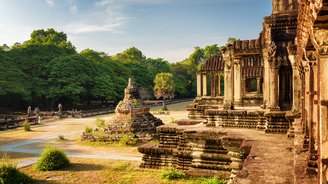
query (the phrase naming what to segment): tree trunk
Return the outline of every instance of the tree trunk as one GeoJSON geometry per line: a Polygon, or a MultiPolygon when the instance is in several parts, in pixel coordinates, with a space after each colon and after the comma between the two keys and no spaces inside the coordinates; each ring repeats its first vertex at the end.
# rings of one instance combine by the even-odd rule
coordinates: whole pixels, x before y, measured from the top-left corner
{"type": "Polygon", "coordinates": [[[166,99],[164,97],[163,100],[163,110],[168,110],[167,107],[166,103],[166,99]]]}

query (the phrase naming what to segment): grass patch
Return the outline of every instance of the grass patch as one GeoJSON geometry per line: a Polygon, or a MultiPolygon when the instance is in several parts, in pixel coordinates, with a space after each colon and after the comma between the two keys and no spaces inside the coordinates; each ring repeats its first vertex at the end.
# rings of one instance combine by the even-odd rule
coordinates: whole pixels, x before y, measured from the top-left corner
{"type": "Polygon", "coordinates": [[[16,167],[10,160],[9,156],[6,153],[0,160],[0,184],[21,184],[19,183],[29,184],[33,182],[32,178],[23,173],[19,171],[16,167]]]}
{"type": "Polygon", "coordinates": [[[37,170],[42,171],[46,171],[57,170],[65,168],[69,166],[70,164],[66,154],[60,149],[53,146],[47,146],[43,151],[38,161],[36,162],[35,167],[37,170]]]}
{"type": "Polygon", "coordinates": [[[162,178],[160,179],[168,180],[172,180],[185,179],[189,178],[181,171],[178,171],[173,169],[169,167],[165,167],[167,168],[164,168],[160,176],[162,178]]]}

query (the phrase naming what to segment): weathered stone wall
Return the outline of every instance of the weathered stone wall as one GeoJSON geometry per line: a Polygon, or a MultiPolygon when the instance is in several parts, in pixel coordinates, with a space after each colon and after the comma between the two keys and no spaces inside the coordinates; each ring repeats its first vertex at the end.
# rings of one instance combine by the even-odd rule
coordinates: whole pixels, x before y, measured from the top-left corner
{"type": "Polygon", "coordinates": [[[243,160],[250,151],[250,147],[244,146],[244,139],[233,136],[221,131],[202,127],[197,125],[193,126],[161,126],[156,129],[160,134],[160,141],[158,145],[144,145],[138,148],[139,151],[144,154],[143,158],[143,162],[140,167],[145,168],[154,168],[158,169],[167,166],[171,166],[180,170],[184,170],[186,174],[193,176],[204,176],[208,177],[213,176],[217,176],[223,179],[228,179],[235,176],[236,173],[241,169],[243,160]]]}

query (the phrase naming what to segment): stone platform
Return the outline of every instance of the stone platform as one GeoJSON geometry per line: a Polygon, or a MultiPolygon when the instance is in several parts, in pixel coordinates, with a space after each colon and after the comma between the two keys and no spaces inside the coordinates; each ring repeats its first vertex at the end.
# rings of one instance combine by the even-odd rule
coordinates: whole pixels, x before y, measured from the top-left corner
{"type": "Polygon", "coordinates": [[[167,166],[171,166],[177,169],[182,170],[188,175],[200,177],[201,176],[209,177],[213,176],[217,176],[223,179],[228,179],[233,178],[242,167],[242,162],[249,152],[250,146],[246,145],[243,138],[227,132],[222,129],[205,127],[204,124],[199,124],[195,125],[175,126],[164,125],[157,128],[157,130],[160,135],[160,141],[158,145],[151,145],[153,144],[144,145],[138,148],[139,152],[144,153],[143,162],[140,167],[145,168],[151,168],[158,169],[167,166]]]}
{"type": "Polygon", "coordinates": [[[285,134],[268,134],[263,131],[252,129],[221,127],[206,127],[204,123],[190,126],[161,126],[157,128],[160,134],[160,143],[157,145],[145,145],[138,148],[140,152],[144,154],[142,166],[140,167],[158,169],[168,165],[178,169],[182,170],[187,174],[193,176],[215,176],[242,184],[261,183],[277,183],[282,184],[294,182],[293,139],[287,139],[285,134]]]}

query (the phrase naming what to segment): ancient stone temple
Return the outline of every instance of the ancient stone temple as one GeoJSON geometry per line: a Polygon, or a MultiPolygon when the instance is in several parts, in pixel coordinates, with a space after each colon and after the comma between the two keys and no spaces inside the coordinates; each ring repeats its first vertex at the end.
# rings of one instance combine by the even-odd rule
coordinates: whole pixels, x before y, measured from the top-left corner
{"type": "Polygon", "coordinates": [[[162,121],[154,116],[149,112],[150,108],[144,105],[140,97],[139,91],[134,82],[130,77],[127,88],[126,86],[124,99],[119,102],[115,110],[115,115],[112,120],[107,126],[104,130],[105,134],[107,134],[110,136],[106,136],[110,139],[112,136],[109,135],[115,135],[115,137],[125,134],[133,133],[140,140],[150,140],[156,133],[156,127],[163,125],[162,121]]]}
{"type": "Polygon", "coordinates": [[[127,87],[124,92],[125,94],[124,99],[119,102],[115,110],[116,114],[111,123],[105,131],[112,134],[125,133],[131,132],[135,134],[139,139],[150,138],[149,136],[152,136],[152,134],[156,133],[156,127],[164,124],[161,120],[153,116],[149,111],[149,107],[144,105],[142,100],[141,100],[138,88],[135,86],[134,82],[130,77],[127,87]]]}
{"type": "Polygon", "coordinates": [[[318,183],[328,183],[328,177],[328,77],[328,0],[272,0],[272,15],[264,18],[263,29],[258,38],[253,40],[238,40],[224,46],[221,53],[205,61],[197,76],[197,95],[192,104],[186,107],[189,112],[190,121],[200,120],[204,123],[193,127],[183,126],[172,127],[162,126],[158,128],[160,135],[160,144],[156,146],[145,146],[138,148],[144,155],[142,167],[155,168],[170,165],[190,173],[196,169],[196,173],[202,173],[200,168],[215,172],[220,171],[223,177],[229,172],[234,176],[234,168],[242,169],[242,155],[247,156],[245,146],[242,139],[236,144],[234,135],[230,140],[235,154],[227,154],[229,151],[224,140],[229,136],[229,132],[226,128],[249,128],[271,133],[287,134],[289,138],[302,137],[304,143],[301,152],[306,151],[308,155],[304,167],[295,159],[295,170],[302,170],[306,173],[317,178],[318,183]],[[235,153],[240,161],[237,167],[230,165],[236,160],[235,153]],[[223,132],[218,130],[219,126],[225,128],[223,132]]]}

